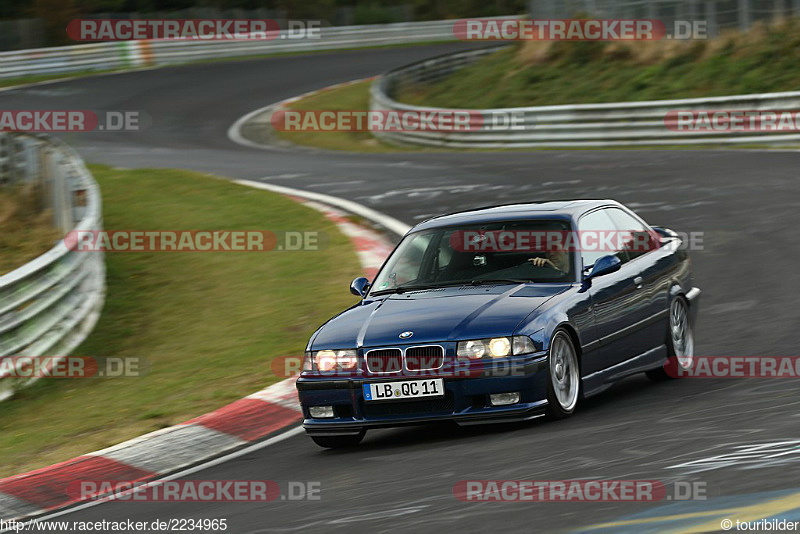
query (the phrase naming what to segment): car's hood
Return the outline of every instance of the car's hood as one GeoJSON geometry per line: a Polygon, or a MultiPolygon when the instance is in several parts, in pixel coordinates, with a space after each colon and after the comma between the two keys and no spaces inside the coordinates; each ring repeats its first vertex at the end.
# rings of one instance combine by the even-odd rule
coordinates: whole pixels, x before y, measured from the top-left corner
{"type": "Polygon", "coordinates": [[[540,286],[507,285],[449,288],[397,294],[365,301],[334,318],[320,328],[312,340],[312,350],[381,346],[410,343],[414,344],[480,338],[512,334],[519,323],[548,300],[565,290],[569,286],[557,284],[544,284],[540,286]],[[399,335],[407,330],[414,333],[409,339],[401,339],[399,335]]]}

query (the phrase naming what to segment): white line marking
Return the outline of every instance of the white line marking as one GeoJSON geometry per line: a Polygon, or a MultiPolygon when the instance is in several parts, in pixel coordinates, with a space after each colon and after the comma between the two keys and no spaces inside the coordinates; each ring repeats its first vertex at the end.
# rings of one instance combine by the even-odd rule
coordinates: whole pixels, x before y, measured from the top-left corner
{"type": "Polygon", "coordinates": [[[23,83],[16,85],[8,86],[0,88],[0,93],[3,92],[13,91],[35,87],[48,85],[88,78],[117,75],[126,73],[150,71],[162,67],[158,66],[151,66],[138,68],[124,69],[111,72],[96,72],[98,73],[89,72],[82,74],[62,77],[34,82],[23,83]]]}
{"type": "Polygon", "coordinates": [[[369,77],[332,85],[298,95],[254,110],[244,115],[235,121],[229,128],[227,132],[228,139],[233,142],[247,147],[270,150],[274,150],[280,148],[264,144],[256,143],[245,138],[241,134],[241,127],[252,118],[273,108],[278,109],[301,99],[314,95],[323,91],[351,85],[371,79],[369,77]]]}
{"type": "Polygon", "coordinates": [[[284,179],[291,179],[305,177],[310,175],[308,174],[281,174],[279,175],[264,177],[263,179],[275,180],[284,179]]]}
{"type": "Polygon", "coordinates": [[[397,235],[403,236],[411,228],[408,224],[358,203],[352,201],[329,195],[301,190],[272,184],[249,180],[234,180],[233,182],[244,186],[256,188],[313,200],[339,208],[351,213],[361,216],[384,227],[397,235]]]}
{"type": "Polygon", "coordinates": [[[251,141],[242,136],[240,131],[242,126],[248,121],[254,117],[268,110],[281,104],[283,104],[280,102],[276,104],[271,104],[254,110],[244,115],[235,121],[229,128],[227,132],[227,137],[233,142],[240,145],[265,150],[274,150],[276,147],[251,141]]]}

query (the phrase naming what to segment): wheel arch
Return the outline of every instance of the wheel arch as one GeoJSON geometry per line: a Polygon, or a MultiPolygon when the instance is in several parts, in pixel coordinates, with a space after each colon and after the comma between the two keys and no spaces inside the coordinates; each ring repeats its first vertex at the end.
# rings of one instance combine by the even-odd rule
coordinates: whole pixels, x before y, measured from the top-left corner
{"type": "Polygon", "coordinates": [[[559,329],[565,331],[570,338],[574,346],[579,366],[579,370],[582,370],[582,357],[583,353],[579,337],[575,328],[572,324],[567,321],[563,321],[557,325],[553,330],[552,338],[559,329]]]}

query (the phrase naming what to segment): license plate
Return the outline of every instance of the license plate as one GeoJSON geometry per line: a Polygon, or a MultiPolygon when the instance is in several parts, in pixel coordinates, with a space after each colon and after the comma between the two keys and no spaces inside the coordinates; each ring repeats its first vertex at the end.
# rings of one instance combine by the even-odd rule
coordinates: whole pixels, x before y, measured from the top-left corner
{"type": "Polygon", "coordinates": [[[363,393],[365,401],[395,400],[400,399],[432,397],[441,397],[445,395],[445,392],[443,379],[416,380],[376,383],[367,383],[363,384],[363,393]]]}

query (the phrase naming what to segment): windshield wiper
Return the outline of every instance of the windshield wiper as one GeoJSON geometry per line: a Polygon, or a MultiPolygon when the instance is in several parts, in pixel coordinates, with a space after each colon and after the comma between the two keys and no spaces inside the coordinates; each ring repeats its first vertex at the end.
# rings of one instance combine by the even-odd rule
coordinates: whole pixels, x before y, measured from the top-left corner
{"type": "Polygon", "coordinates": [[[448,282],[424,284],[414,284],[402,285],[392,288],[376,291],[371,295],[377,295],[398,293],[402,293],[407,291],[411,291],[433,289],[458,285],[464,285],[468,283],[468,281],[459,281],[455,282],[448,282]]]}
{"type": "Polygon", "coordinates": [[[516,284],[531,283],[533,280],[504,278],[498,279],[478,279],[472,280],[467,284],[473,285],[496,284],[516,284]]]}

